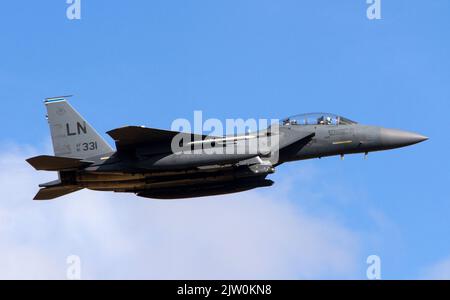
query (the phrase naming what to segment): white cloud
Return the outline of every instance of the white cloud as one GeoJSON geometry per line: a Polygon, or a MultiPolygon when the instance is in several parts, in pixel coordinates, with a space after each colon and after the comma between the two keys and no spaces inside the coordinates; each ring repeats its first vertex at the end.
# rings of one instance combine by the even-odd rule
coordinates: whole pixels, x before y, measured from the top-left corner
{"type": "Polygon", "coordinates": [[[37,184],[54,179],[56,175],[36,172],[23,161],[37,152],[32,150],[18,147],[14,154],[0,153],[0,278],[64,278],[66,271],[66,257],[73,254],[81,256],[82,278],[109,279],[131,278],[156,279],[282,279],[311,278],[359,278],[358,267],[365,262],[359,255],[359,236],[330,217],[307,213],[296,203],[300,199],[289,198],[286,185],[307,183],[309,179],[301,176],[295,181],[269,188],[234,195],[175,201],[163,201],[144,199],[128,195],[82,191],[54,201],[38,202],[31,200],[37,190],[37,184]]]}
{"type": "Polygon", "coordinates": [[[450,257],[447,258],[442,260],[436,263],[427,269],[424,273],[424,279],[441,280],[450,280],[450,257]]]}

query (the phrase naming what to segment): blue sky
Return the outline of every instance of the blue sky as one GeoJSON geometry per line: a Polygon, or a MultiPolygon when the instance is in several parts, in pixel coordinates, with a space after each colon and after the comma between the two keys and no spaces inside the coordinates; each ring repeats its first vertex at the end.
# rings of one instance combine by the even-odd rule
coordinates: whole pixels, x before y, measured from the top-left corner
{"type": "MultiPolygon", "coordinates": [[[[273,196],[269,206],[277,211],[277,198],[281,207],[290,209],[298,220],[314,220],[311,225],[323,229],[322,219],[341,228],[340,234],[351,239],[335,249],[331,240],[306,240],[319,245],[326,245],[327,249],[320,248],[321,255],[354,262],[348,270],[331,259],[329,269],[322,257],[314,257],[309,264],[298,258],[291,258],[314,271],[309,273],[287,268],[289,261],[278,261],[273,256],[285,252],[267,252],[262,259],[275,262],[261,271],[265,278],[365,278],[365,257],[375,253],[381,257],[383,279],[450,276],[450,198],[446,189],[450,178],[447,150],[450,146],[447,130],[450,116],[450,32],[450,2],[446,0],[426,1],[412,0],[382,1],[382,20],[368,20],[366,16],[367,1],[230,0],[136,1],[82,1],[82,20],[67,20],[65,0],[10,2],[2,4],[0,23],[2,42],[0,49],[0,93],[3,129],[0,135],[3,157],[13,157],[19,172],[3,177],[2,190],[25,178],[40,182],[32,170],[19,163],[29,153],[50,152],[49,136],[42,99],[51,96],[74,94],[72,103],[101,133],[125,125],[146,125],[150,127],[169,128],[175,118],[193,118],[193,110],[202,110],[205,118],[277,118],[310,111],[331,111],[363,123],[415,131],[431,137],[429,141],[409,148],[370,154],[367,161],[361,155],[348,157],[343,162],[336,158],[299,162],[279,167],[273,178],[277,183],[268,194],[273,196]],[[359,250],[348,257],[342,253],[352,248],[353,242],[359,250]]],[[[108,223],[120,218],[120,225],[130,225],[115,214],[123,210],[136,213],[134,206],[153,212],[161,210],[174,218],[185,209],[190,213],[187,220],[197,231],[204,227],[195,225],[197,207],[207,215],[220,208],[230,209],[229,216],[236,215],[232,208],[250,213],[259,208],[260,191],[210,199],[219,206],[198,199],[180,204],[162,204],[109,194],[96,202],[112,210],[108,223]],[[119,204],[114,198],[127,199],[119,204]]],[[[66,204],[34,204],[26,193],[19,197],[13,193],[3,192],[0,206],[5,215],[20,215],[25,210],[40,216],[62,213],[66,204]]],[[[214,256],[214,250],[226,257],[219,244],[211,250],[203,239],[204,256],[192,258],[194,264],[177,267],[161,277],[224,277],[239,274],[238,269],[228,273],[219,267],[213,270],[205,263],[202,273],[190,273],[190,269],[205,262],[202,258],[214,256]]],[[[20,218],[24,223],[4,228],[11,240],[0,237],[0,252],[11,253],[17,233],[24,249],[42,248],[47,239],[34,236],[31,242],[26,229],[36,227],[32,218],[20,218]]],[[[92,278],[109,278],[108,260],[104,257],[103,266],[95,269],[96,254],[88,250],[89,242],[64,238],[56,246],[61,254],[74,249],[93,261],[89,273],[92,278]]],[[[170,236],[160,244],[174,252],[172,256],[161,250],[162,260],[174,261],[177,249],[171,242],[188,240],[189,247],[196,250],[194,241],[201,240],[202,232],[188,239],[181,230],[183,223],[176,223],[170,236]]],[[[245,227],[250,217],[243,214],[239,220],[205,218],[220,230],[235,222],[245,227]]],[[[127,277],[158,278],[158,273],[147,274],[144,270],[127,269],[127,277]]],[[[76,195],[68,202],[83,212],[83,205],[89,206],[91,202],[77,200],[76,195]]],[[[67,219],[53,219],[51,225],[67,224],[67,219]]],[[[118,278],[125,267],[119,264],[114,272],[118,278]]],[[[142,226],[154,224],[147,217],[142,216],[142,226]]],[[[280,230],[304,223],[280,224],[280,230]]],[[[157,248],[158,241],[142,239],[141,246],[151,242],[157,248]]],[[[297,231],[288,236],[294,245],[297,231]]],[[[133,247],[138,251],[136,242],[123,241],[133,247]]],[[[11,167],[10,163],[4,159],[1,167],[11,167]]],[[[226,232],[230,242],[239,242],[226,232]]],[[[245,263],[247,255],[236,255],[245,263]]],[[[85,225],[85,232],[97,229],[85,225]]],[[[27,187],[33,195],[37,187],[27,187]]],[[[249,256],[255,250],[248,245],[249,256]]],[[[83,193],[85,199],[94,192],[83,193]]],[[[279,217],[287,211],[280,208],[279,217]]],[[[256,226],[254,233],[262,234],[256,226]]]]}

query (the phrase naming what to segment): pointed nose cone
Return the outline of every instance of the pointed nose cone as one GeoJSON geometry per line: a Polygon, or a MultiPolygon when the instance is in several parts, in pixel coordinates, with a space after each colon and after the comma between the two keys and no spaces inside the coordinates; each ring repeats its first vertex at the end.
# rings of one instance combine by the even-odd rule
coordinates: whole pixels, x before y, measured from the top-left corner
{"type": "Polygon", "coordinates": [[[403,147],[419,143],[429,139],[427,137],[416,133],[392,129],[382,128],[380,133],[381,141],[384,146],[388,148],[396,148],[403,147]]]}

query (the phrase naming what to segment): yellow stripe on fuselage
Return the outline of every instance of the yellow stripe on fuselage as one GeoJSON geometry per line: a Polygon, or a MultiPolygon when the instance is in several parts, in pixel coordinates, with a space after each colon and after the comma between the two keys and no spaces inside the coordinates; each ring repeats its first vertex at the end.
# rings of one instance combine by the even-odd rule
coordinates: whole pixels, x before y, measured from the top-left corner
{"type": "Polygon", "coordinates": [[[334,145],[346,144],[351,143],[353,142],[350,140],[346,140],[348,141],[341,141],[333,142],[334,145]]]}

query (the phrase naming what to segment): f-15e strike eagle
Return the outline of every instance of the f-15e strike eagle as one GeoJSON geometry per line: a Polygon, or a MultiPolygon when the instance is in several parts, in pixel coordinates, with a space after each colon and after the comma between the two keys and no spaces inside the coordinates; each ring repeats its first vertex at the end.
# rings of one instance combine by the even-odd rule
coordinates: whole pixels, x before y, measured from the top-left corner
{"type": "Polygon", "coordinates": [[[86,188],[91,190],[133,193],[141,197],[160,199],[177,199],[234,193],[272,185],[273,181],[265,178],[274,171],[276,166],[287,162],[329,156],[386,150],[407,146],[424,141],[428,138],[415,133],[360,124],[338,115],[326,113],[306,114],[291,117],[253,134],[214,137],[196,134],[133,126],[120,128],[107,132],[116,143],[116,152],[69,103],[65,97],[46,99],[47,116],[50,128],[55,156],[36,156],[26,161],[37,170],[58,171],[59,180],[39,185],[41,188],[34,200],[50,200],[86,188]]]}

